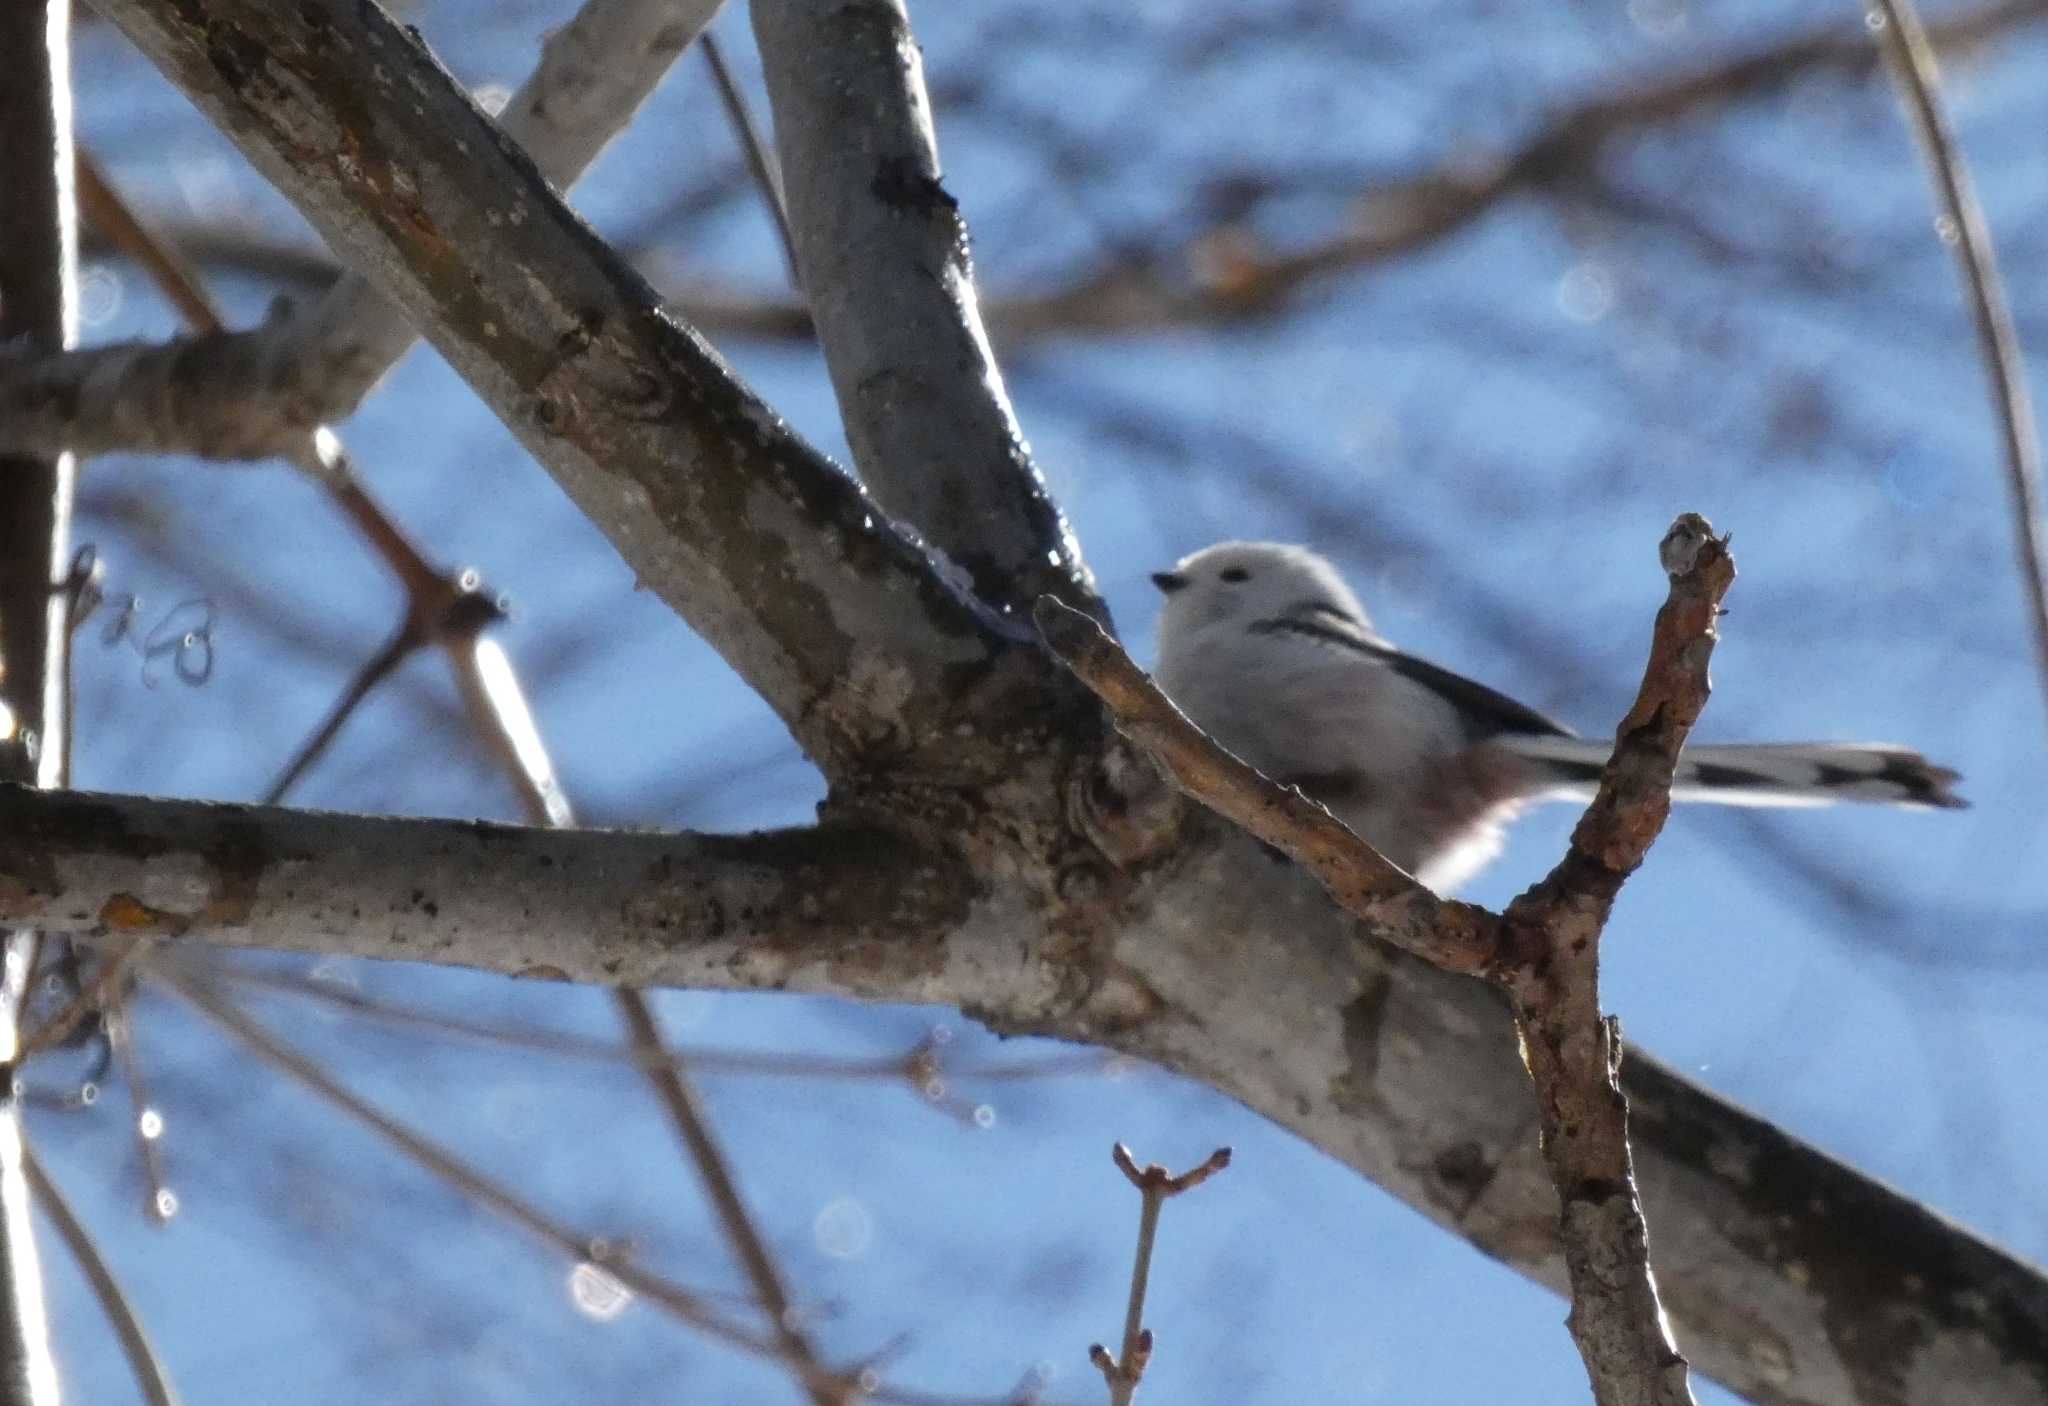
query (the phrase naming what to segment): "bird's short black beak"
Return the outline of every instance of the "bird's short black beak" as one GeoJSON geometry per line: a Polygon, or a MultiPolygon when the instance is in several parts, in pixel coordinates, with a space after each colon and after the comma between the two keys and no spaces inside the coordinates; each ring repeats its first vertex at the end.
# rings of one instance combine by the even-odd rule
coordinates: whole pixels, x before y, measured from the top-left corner
{"type": "Polygon", "coordinates": [[[1151,578],[1153,582],[1162,593],[1171,594],[1184,588],[1189,584],[1189,580],[1185,575],[1174,572],[1158,572],[1152,574],[1151,578]]]}

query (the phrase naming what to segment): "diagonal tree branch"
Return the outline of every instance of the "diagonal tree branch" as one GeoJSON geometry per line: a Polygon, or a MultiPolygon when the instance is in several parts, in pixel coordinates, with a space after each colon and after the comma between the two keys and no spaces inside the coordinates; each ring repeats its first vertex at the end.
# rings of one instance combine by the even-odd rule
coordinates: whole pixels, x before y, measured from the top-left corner
{"type": "Polygon", "coordinates": [[[2044,502],[2040,440],[2012,309],[2003,289],[1988,224],[1957,141],[1941,103],[1936,57],[1929,33],[1910,0],[1875,0],[1877,8],[1869,13],[1927,163],[1942,213],[1936,224],[1956,254],[1990,387],[2005,458],[2022,588],[2027,603],[2041,685],[2048,692],[2048,502],[2044,502]]]}
{"type": "Polygon", "coordinates": [[[856,466],[882,505],[919,529],[966,570],[982,599],[1016,608],[1049,593],[1083,604],[1095,598],[1078,546],[1031,459],[982,323],[969,257],[966,219],[944,186],[920,58],[901,0],[823,6],[807,0],[758,0],[750,8],[766,73],[803,290],[818,329],[856,466]]]}
{"type": "MultiPolygon", "coordinates": [[[[575,16],[544,39],[539,64],[498,115],[498,128],[521,148],[551,185],[567,191],[632,117],[682,53],[708,25],[724,0],[587,0],[575,16]]],[[[308,317],[293,380],[325,403],[312,423],[344,419],[420,337],[410,317],[362,273],[350,273],[328,292],[308,317]]]]}
{"type": "MultiPolygon", "coordinates": [[[[952,724],[962,718],[962,684],[976,678],[994,694],[1058,686],[1026,645],[931,571],[920,550],[842,473],[807,446],[690,331],[668,316],[647,284],[565,208],[528,161],[449,78],[419,42],[375,7],[329,1],[284,9],[245,0],[187,13],[159,0],[110,0],[106,9],[323,231],[418,318],[437,347],[520,437],[657,593],[684,615],[785,719],[810,754],[837,775],[866,769],[873,759],[944,746],[949,768],[975,764],[952,724]],[[364,105],[360,95],[387,87],[410,93],[410,102],[364,105]]],[[[985,691],[968,717],[991,717],[985,691]]]]}

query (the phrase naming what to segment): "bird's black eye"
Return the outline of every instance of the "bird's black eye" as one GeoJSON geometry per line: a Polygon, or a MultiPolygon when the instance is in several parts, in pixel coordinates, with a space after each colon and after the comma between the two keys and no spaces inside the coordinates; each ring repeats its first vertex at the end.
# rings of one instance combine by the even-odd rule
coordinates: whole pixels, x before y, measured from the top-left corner
{"type": "Polygon", "coordinates": [[[1220,580],[1228,584],[1239,584],[1248,580],[1250,573],[1242,567],[1231,567],[1223,570],[1220,574],[1220,580]]]}

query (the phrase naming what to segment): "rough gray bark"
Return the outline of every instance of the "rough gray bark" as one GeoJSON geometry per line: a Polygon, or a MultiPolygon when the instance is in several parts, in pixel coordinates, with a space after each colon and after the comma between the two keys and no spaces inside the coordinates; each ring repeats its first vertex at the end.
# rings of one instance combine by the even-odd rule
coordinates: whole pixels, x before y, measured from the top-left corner
{"type": "Polygon", "coordinates": [[[567,209],[528,160],[452,81],[421,43],[377,9],[330,1],[281,8],[246,0],[189,14],[143,0],[110,0],[103,8],[304,211],[325,236],[409,308],[431,340],[614,543],[641,579],[705,636],[788,723],[812,758],[861,772],[943,745],[958,765],[1006,771],[1012,739],[999,739],[978,758],[961,745],[954,723],[989,712],[992,701],[1051,685],[1027,639],[927,568],[921,552],[844,473],[805,444],[694,333],[667,314],[646,282],[567,209]],[[407,102],[364,103],[364,93],[407,92],[407,102]]]}
{"type": "MultiPolygon", "coordinates": [[[[7,77],[0,84],[0,344],[15,338],[47,351],[64,348],[75,336],[76,253],[71,208],[69,0],[0,4],[0,55],[6,55],[7,77]]],[[[73,482],[68,456],[0,461],[0,782],[46,787],[64,785],[68,771],[68,601],[52,585],[65,574],[73,482]]],[[[31,930],[0,927],[5,959],[0,975],[0,1401],[7,1406],[54,1406],[60,1395],[48,1337],[42,1276],[31,1224],[15,1066],[20,1054],[19,1014],[39,941],[31,930]]]]}
{"type": "MultiPolygon", "coordinates": [[[[587,0],[574,18],[546,38],[538,65],[497,116],[498,128],[524,151],[548,182],[565,191],[574,185],[714,16],[723,0],[587,0]]],[[[310,404],[317,395],[323,407],[308,426],[346,417],[420,337],[406,313],[362,274],[351,272],[329,291],[304,321],[294,379],[310,404]]]]}
{"type": "MultiPolygon", "coordinates": [[[[852,826],[741,838],[563,832],[0,788],[0,916],[78,934],[129,932],[385,959],[445,961],[529,976],[708,989],[791,990],[955,1006],[999,1030],[1048,1034],[1117,1048],[1212,1085],[1287,1127],[1489,1253],[1553,1288],[1565,1286],[1556,1197],[1538,1151],[1534,1111],[1502,998],[1479,981],[1447,976],[1371,941],[1302,873],[1214,821],[1198,820],[1166,866],[1131,877],[1073,867],[1067,886],[1089,902],[1061,912],[1023,882],[987,879],[935,847],[852,826]]],[[[1759,1403],[1855,1402],[1873,1406],[2020,1406],[2048,1402],[2048,1281],[2022,1262],[1632,1051],[1622,1071],[1664,1303],[1696,1367],[1759,1403]]]]}
{"type": "Polygon", "coordinates": [[[816,324],[856,466],[878,501],[964,567],[983,600],[1023,608],[1048,592],[1081,604],[1093,595],[1080,550],[1033,463],[983,327],[973,281],[966,218],[944,186],[919,53],[900,0],[820,5],[811,0],[758,0],[750,6],[775,119],[775,135],[804,294],[816,324]]]}

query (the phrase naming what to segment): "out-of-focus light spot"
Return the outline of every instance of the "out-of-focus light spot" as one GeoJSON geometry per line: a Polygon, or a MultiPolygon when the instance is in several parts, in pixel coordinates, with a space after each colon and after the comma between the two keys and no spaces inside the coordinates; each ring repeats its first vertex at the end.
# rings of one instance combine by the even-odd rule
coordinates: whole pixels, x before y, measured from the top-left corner
{"type": "Polygon", "coordinates": [[[872,1243],[874,1230],[872,1218],[862,1202],[843,1195],[826,1204],[818,1213],[813,1222],[813,1237],[820,1251],[831,1258],[846,1260],[857,1259],[866,1253],[872,1243]]]}
{"type": "Polygon", "coordinates": [[[97,1102],[99,1094],[99,1089],[96,1083],[88,1081],[79,1085],[78,1094],[78,1101],[83,1106],[90,1106],[97,1102]]]}
{"type": "Polygon", "coordinates": [[[140,1137],[146,1140],[155,1140],[163,1134],[164,1124],[161,1114],[153,1108],[144,1108],[137,1117],[137,1130],[140,1137]]]}
{"type": "Polygon", "coordinates": [[[1638,31],[1650,38],[1670,38],[1685,31],[1689,18],[1684,0],[1629,0],[1627,11],[1629,18],[1638,31]]]}
{"type": "Polygon", "coordinates": [[[1864,18],[1867,29],[1874,33],[1884,30],[1888,22],[1886,15],[1880,10],[1873,9],[1866,12],[1864,18]]]}
{"type": "Polygon", "coordinates": [[[954,1033],[951,1026],[940,1024],[933,1026],[929,1033],[929,1042],[935,1046],[945,1045],[953,1039],[954,1033]]]}
{"type": "Polygon", "coordinates": [[[1953,485],[1950,467],[1946,460],[1916,452],[1903,452],[1892,455],[1882,469],[1882,481],[1888,496],[1901,506],[1910,509],[1925,509],[1949,499],[1953,485]]]}
{"type": "Polygon", "coordinates": [[[996,1111],[992,1105],[984,1103],[976,1106],[972,1113],[973,1122],[978,1128],[985,1129],[993,1128],[997,1120],[996,1111]]]}
{"type": "Polygon", "coordinates": [[[1339,421],[1341,455],[1348,466],[1370,474],[1378,474],[1398,464],[1401,460],[1402,434],[1399,420],[1382,406],[1367,404],[1343,415],[1339,421]]]}
{"type": "Polygon", "coordinates": [[[572,1302],[578,1311],[594,1321],[609,1322],[620,1316],[633,1299],[632,1291],[610,1272],[588,1261],[575,1264],[568,1278],[568,1288],[572,1302]]]}
{"type": "Polygon", "coordinates": [[[180,1201],[176,1194],[168,1188],[159,1188],[152,1199],[151,1208],[155,1216],[162,1221],[167,1221],[175,1217],[180,1209],[180,1201]]]}
{"type": "Polygon", "coordinates": [[[1559,281],[1556,296],[1559,309],[1569,319],[1584,324],[1591,324],[1604,318],[1612,309],[1615,299],[1613,278],[1599,264],[1583,262],[1568,269],[1559,281]]]}
{"type": "Polygon", "coordinates": [[[709,993],[698,991],[675,991],[664,993],[660,1006],[663,1024],[672,1030],[689,1030],[703,1025],[710,1016],[713,1006],[713,998],[709,993]]]}
{"type": "Polygon", "coordinates": [[[101,326],[118,316],[124,300],[123,280],[114,270],[102,264],[92,264],[81,272],[78,284],[79,317],[84,327],[93,328],[101,326]]]}
{"type": "Polygon", "coordinates": [[[502,112],[513,94],[512,88],[502,83],[487,83],[474,90],[475,101],[490,115],[495,116],[502,112]]]}
{"type": "Polygon", "coordinates": [[[171,173],[191,213],[198,215],[216,214],[239,203],[233,165],[224,157],[210,148],[195,148],[173,155],[170,164],[171,173]]]}
{"type": "Polygon", "coordinates": [[[1937,236],[1944,245],[1954,246],[1960,242],[1961,232],[1956,221],[1948,215],[1944,214],[1936,217],[1934,227],[1937,236]]]}
{"type": "Polygon", "coordinates": [[[920,1091],[927,1100],[935,1103],[943,1100],[947,1092],[946,1082],[942,1078],[933,1077],[922,1082],[919,1086],[920,1091]]]}

